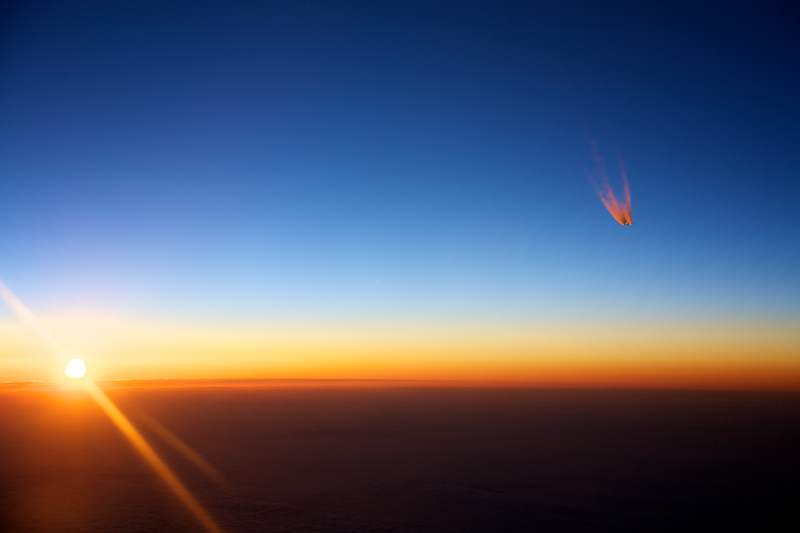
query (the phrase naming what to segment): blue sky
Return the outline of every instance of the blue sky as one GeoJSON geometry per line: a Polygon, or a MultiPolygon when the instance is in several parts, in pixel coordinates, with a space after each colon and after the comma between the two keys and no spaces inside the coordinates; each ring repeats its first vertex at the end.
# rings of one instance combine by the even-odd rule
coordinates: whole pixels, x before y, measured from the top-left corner
{"type": "Polygon", "coordinates": [[[82,310],[164,319],[273,320],[382,319],[671,318],[746,318],[796,321],[800,315],[800,187],[798,180],[800,46],[797,20],[781,4],[665,3],[562,3],[545,7],[502,2],[170,3],[42,2],[8,7],[4,22],[0,74],[0,275],[34,309],[46,314],[82,310]],[[597,140],[611,167],[622,156],[631,182],[634,227],[620,227],[603,208],[587,179],[590,156],[587,138],[597,140]]]}

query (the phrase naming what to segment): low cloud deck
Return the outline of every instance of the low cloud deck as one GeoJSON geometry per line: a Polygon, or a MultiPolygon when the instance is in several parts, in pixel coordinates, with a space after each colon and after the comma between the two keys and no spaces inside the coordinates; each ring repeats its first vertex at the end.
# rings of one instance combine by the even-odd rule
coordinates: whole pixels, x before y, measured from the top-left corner
{"type": "MultiPolygon", "coordinates": [[[[141,430],[226,531],[385,531],[673,531],[680,527],[763,528],[784,519],[799,521],[791,512],[800,492],[800,394],[768,392],[510,389],[419,387],[161,387],[110,388],[107,393],[122,411],[144,411],[195,449],[229,481],[229,489],[208,480],[142,425],[141,430]]],[[[80,390],[24,390],[18,387],[0,392],[0,530],[27,532],[201,530],[102,413],[80,390]]]]}

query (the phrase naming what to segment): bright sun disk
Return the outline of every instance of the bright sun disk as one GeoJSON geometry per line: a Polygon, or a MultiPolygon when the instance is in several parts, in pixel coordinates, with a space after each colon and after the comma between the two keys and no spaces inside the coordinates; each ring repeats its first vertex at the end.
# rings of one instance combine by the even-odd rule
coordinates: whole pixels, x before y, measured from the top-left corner
{"type": "Polygon", "coordinates": [[[88,366],[84,360],[80,358],[74,358],[67,361],[63,369],[64,375],[68,378],[74,380],[79,380],[85,378],[88,372],[88,366]]]}

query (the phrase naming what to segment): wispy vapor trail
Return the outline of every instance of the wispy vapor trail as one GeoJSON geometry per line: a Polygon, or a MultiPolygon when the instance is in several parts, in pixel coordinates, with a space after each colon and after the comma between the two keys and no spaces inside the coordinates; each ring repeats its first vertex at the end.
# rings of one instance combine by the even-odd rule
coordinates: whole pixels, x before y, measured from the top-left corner
{"type": "Polygon", "coordinates": [[[626,171],[620,159],[620,172],[624,190],[624,197],[621,202],[616,198],[608,180],[605,161],[600,152],[596,142],[590,140],[590,144],[594,166],[594,172],[589,175],[590,179],[599,197],[612,216],[622,225],[632,225],[632,217],[630,191],[626,171]]]}

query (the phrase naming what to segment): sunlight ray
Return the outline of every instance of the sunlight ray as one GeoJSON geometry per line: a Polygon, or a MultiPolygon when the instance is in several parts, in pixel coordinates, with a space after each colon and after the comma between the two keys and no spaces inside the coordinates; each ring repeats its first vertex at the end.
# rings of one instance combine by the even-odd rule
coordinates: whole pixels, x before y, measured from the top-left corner
{"type": "MultiPolygon", "coordinates": [[[[81,382],[84,389],[105,413],[183,504],[209,533],[223,533],[219,527],[196,499],[192,495],[188,489],[178,478],[133,425],[91,378],[81,382]]],[[[0,281],[0,296],[17,316],[46,344],[59,356],[63,358],[67,353],[41,324],[33,313],[19,300],[7,286],[0,281]]]]}

